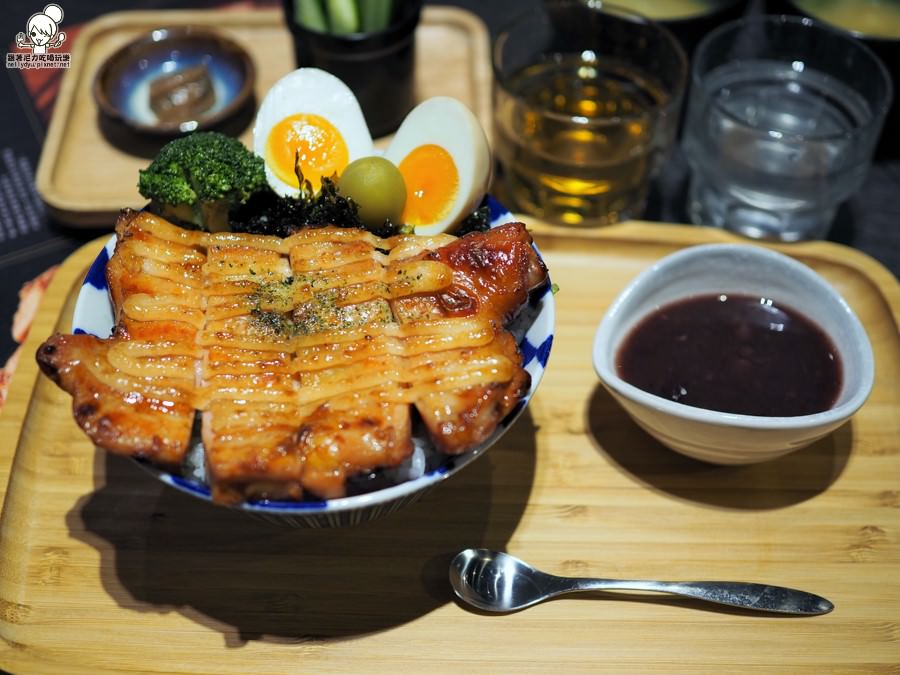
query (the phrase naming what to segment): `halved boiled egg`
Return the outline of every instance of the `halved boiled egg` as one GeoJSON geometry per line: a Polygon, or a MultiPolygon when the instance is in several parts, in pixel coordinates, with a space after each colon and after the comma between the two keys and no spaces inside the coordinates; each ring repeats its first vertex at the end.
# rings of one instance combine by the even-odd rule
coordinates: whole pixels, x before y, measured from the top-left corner
{"type": "Polygon", "coordinates": [[[373,142],[357,99],[350,89],[337,77],[317,68],[300,68],[283,77],[268,91],[259,108],[253,132],[254,151],[264,159],[267,180],[274,191],[283,196],[299,195],[299,182],[296,175],[295,164],[316,191],[320,188],[322,179],[342,172],[349,162],[373,153],[373,142]]]}
{"type": "Polygon", "coordinates": [[[460,101],[449,97],[435,97],[422,102],[408,114],[385,152],[385,157],[397,165],[405,181],[407,197],[400,221],[415,227],[415,233],[429,235],[452,230],[460,221],[477,207],[487,191],[491,172],[491,154],[483,129],[474,114],[460,101]]]}

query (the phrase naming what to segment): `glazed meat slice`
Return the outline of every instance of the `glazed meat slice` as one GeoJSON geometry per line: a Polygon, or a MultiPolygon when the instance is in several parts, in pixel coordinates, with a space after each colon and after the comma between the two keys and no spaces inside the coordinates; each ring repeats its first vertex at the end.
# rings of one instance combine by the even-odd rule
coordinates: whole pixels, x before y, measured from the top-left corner
{"type": "MultiPolygon", "coordinates": [[[[511,335],[505,332],[497,335],[495,339],[497,350],[490,359],[496,363],[505,357],[507,369],[494,371],[510,374],[496,377],[496,381],[469,387],[435,391],[416,399],[415,405],[436,448],[447,454],[459,454],[484,442],[498,427],[528,392],[531,382],[530,375],[521,366],[517,347],[511,335]]],[[[471,354],[461,354],[462,359],[468,358],[471,354]]]]}
{"type": "Polygon", "coordinates": [[[269,349],[246,349],[213,345],[208,347],[202,366],[202,384],[207,401],[202,417],[201,436],[204,447],[207,476],[213,492],[214,500],[221,503],[236,503],[245,498],[268,499],[297,499],[302,496],[301,479],[305,459],[296,449],[295,436],[301,417],[296,405],[290,353],[273,344],[269,349]]]}
{"type": "Polygon", "coordinates": [[[297,415],[291,406],[274,403],[227,401],[212,402],[202,416],[202,439],[204,447],[207,475],[214,501],[231,505],[247,499],[295,500],[304,496],[300,482],[306,461],[296,445],[297,415]]]}
{"type": "Polygon", "coordinates": [[[76,422],[95,444],[112,452],[145,459],[172,468],[180,465],[189,446],[194,416],[194,408],[190,390],[193,381],[175,377],[144,378],[117,367],[123,342],[102,340],[88,335],[62,335],[56,334],[46,341],[37,351],[37,360],[42,371],[62,388],[73,396],[72,407],[76,422]]]}
{"type": "Polygon", "coordinates": [[[203,240],[203,233],[185,230],[147,213],[123,210],[116,224],[117,243],[114,254],[107,264],[106,274],[117,325],[124,320],[189,322],[196,327],[202,324],[203,268],[207,258],[199,245],[203,240]]]}
{"type": "Polygon", "coordinates": [[[108,341],[85,335],[54,335],[38,350],[37,359],[42,370],[72,396],[75,420],[94,443],[113,452],[141,458],[166,466],[179,466],[188,448],[195,414],[195,370],[202,355],[196,343],[197,326],[202,323],[202,265],[205,257],[189,244],[198,233],[189,233],[150,215],[124,211],[117,222],[117,247],[106,269],[118,327],[108,341]]]}
{"type": "Polygon", "coordinates": [[[397,466],[413,453],[409,405],[380,401],[371,394],[322,405],[311,415],[304,420],[297,433],[297,447],[307,460],[302,482],[305,490],[324,498],[339,497],[345,495],[347,478],[379,468],[397,466]]]}
{"type": "Polygon", "coordinates": [[[411,322],[426,316],[457,317],[478,315],[491,318],[499,327],[506,326],[527,300],[530,292],[547,282],[547,269],[533,248],[533,242],[523,223],[510,223],[482,233],[473,233],[455,240],[439,248],[421,253],[418,257],[423,260],[440,262],[452,269],[452,282],[435,293],[413,295],[396,299],[392,304],[399,322],[411,322]]]}
{"type": "Polygon", "coordinates": [[[526,302],[530,293],[548,281],[546,268],[532,247],[532,239],[522,223],[510,223],[484,233],[473,234],[421,255],[422,260],[442,262],[452,269],[452,283],[438,292],[400,298],[393,303],[400,322],[414,322],[424,317],[457,317],[476,316],[490,321],[494,329],[494,336],[489,353],[472,349],[461,350],[457,356],[459,362],[475,362],[483,371],[496,373],[496,379],[468,387],[444,388],[416,398],[415,405],[436,447],[446,454],[459,454],[485,441],[530,389],[530,376],[520,365],[521,359],[513,337],[503,329],[526,302]]]}
{"type": "Polygon", "coordinates": [[[307,493],[323,499],[343,495],[347,476],[400,462],[412,451],[408,406],[381,402],[354,393],[359,379],[344,379],[334,366],[362,352],[366,336],[376,334],[393,321],[387,301],[383,297],[384,255],[377,252],[372,236],[363,232],[350,233],[332,230],[298,232],[278,250],[259,250],[242,237],[210,246],[207,273],[208,319],[199,339],[209,350],[202,369],[202,385],[210,404],[203,416],[203,438],[208,472],[217,502],[233,502],[242,499],[296,499],[307,493]],[[334,347],[343,338],[340,354],[334,347]]]}
{"type": "Polygon", "coordinates": [[[547,269],[533,248],[533,242],[523,223],[510,223],[485,232],[471,234],[423,255],[424,259],[445,262],[453,271],[453,285],[437,295],[443,311],[448,316],[479,313],[496,319],[499,325],[507,325],[528,299],[529,293],[547,282],[547,269]]]}
{"type": "Polygon", "coordinates": [[[245,499],[296,500],[306,493],[325,499],[343,496],[346,491],[346,480],[359,473],[401,464],[412,452],[409,406],[380,402],[371,396],[354,397],[350,406],[348,401],[324,404],[298,422],[296,412],[276,404],[214,404],[203,416],[203,440],[215,501],[222,503],[235,503],[245,499]]]}

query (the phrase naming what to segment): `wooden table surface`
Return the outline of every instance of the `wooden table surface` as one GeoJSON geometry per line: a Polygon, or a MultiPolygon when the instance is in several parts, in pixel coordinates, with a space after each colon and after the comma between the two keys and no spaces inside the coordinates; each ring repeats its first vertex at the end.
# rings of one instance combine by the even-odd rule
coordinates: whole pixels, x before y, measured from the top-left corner
{"type": "Polygon", "coordinates": [[[897,672],[900,668],[900,335],[900,289],[891,274],[858,252],[821,241],[782,248],[818,270],[845,296],[866,326],[876,354],[877,376],[872,396],[850,423],[810,447],[765,464],[722,468],[690,460],[662,447],[637,428],[599,385],[592,371],[589,348],[599,318],[629,279],[663,255],[690,244],[733,239],[725,233],[697,228],[630,223],[583,236],[533,225],[559,291],[556,339],[545,378],[524,416],[486,455],[414,504],[382,520],[351,528],[314,531],[284,528],[205,504],[164,486],[131,462],[96,451],[71,420],[68,397],[39,374],[30,353],[56,328],[68,330],[74,289],[101,245],[99,240],[79,251],[58,271],[36,319],[6,408],[0,416],[0,486],[11,473],[0,529],[0,667],[15,672],[116,672],[279,673],[309,671],[408,672],[597,672],[646,671],[897,672]],[[616,577],[756,581],[802,588],[832,599],[837,609],[823,617],[791,618],[720,609],[684,600],[635,594],[592,594],[549,602],[516,614],[495,616],[469,611],[454,600],[446,576],[452,554],[469,545],[506,549],[551,572],[616,577]]]}

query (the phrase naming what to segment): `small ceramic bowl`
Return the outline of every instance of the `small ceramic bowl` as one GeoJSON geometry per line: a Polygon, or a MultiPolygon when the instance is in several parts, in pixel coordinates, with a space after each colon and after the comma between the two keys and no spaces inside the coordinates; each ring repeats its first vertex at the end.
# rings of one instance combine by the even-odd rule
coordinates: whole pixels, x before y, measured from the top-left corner
{"type": "Polygon", "coordinates": [[[687,248],[660,260],[633,280],[615,300],[600,323],[593,346],[593,363],[602,383],[636,423],[663,444],[685,455],[712,463],[733,465],[758,463],[789,453],[820,439],[847,421],[862,405],[873,388],[874,360],[871,345],[862,324],[842,297],[817,272],[787,256],[759,246],[740,244],[712,244],[687,248]],[[616,356],[625,339],[640,321],[661,306],[690,297],[713,293],[736,293],[770,298],[805,315],[828,335],[841,357],[843,373],[842,386],[834,406],[822,412],[794,417],[768,417],[728,413],[689,406],[648,393],[623,380],[617,372],[616,356]]]}
{"type": "MultiPolygon", "coordinates": [[[[170,136],[214,127],[235,115],[251,102],[256,77],[255,68],[249,54],[237,43],[212,30],[190,26],[172,28],[158,28],[116,51],[99,68],[93,84],[94,97],[101,111],[108,117],[120,121],[136,132],[170,136]],[[204,75],[194,80],[196,86],[203,86],[208,95],[199,106],[203,109],[195,111],[178,108],[163,117],[155,111],[151,99],[151,89],[176,73],[199,73],[204,75]]],[[[173,95],[174,100],[186,94],[186,88],[173,95]]]]}

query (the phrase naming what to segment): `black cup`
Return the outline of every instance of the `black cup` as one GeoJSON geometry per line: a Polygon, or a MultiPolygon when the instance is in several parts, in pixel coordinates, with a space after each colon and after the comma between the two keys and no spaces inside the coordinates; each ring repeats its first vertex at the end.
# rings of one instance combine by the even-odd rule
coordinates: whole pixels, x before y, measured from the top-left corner
{"type": "Polygon", "coordinates": [[[298,67],[316,67],[331,73],[347,84],[357,97],[373,137],[379,137],[395,131],[412,107],[414,100],[415,33],[420,17],[421,0],[402,3],[401,15],[386,29],[378,32],[337,35],[307,29],[294,21],[294,0],[284,0],[285,15],[293,40],[296,60],[298,67]]]}

